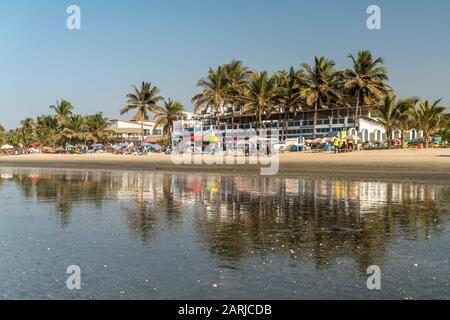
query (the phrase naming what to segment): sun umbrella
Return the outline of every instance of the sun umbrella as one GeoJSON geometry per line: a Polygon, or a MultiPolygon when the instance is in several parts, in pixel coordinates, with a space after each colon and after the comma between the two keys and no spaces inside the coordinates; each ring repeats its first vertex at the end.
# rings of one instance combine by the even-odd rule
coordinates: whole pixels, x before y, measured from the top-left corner
{"type": "Polygon", "coordinates": [[[14,149],[14,147],[10,145],[6,144],[5,146],[4,144],[1,148],[1,150],[9,150],[14,149]]]}
{"type": "Polygon", "coordinates": [[[322,143],[322,139],[321,138],[317,138],[313,140],[313,143],[318,143],[316,144],[321,143],[322,143]]]}
{"type": "Polygon", "coordinates": [[[219,141],[218,137],[214,135],[215,136],[212,136],[205,140],[208,142],[214,143],[219,142],[219,141]]]}
{"type": "Polygon", "coordinates": [[[190,140],[191,142],[196,141],[203,141],[203,137],[198,135],[193,135],[195,136],[192,136],[184,140],[190,140]]]}
{"type": "Polygon", "coordinates": [[[157,144],[153,144],[151,147],[155,150],[161,150],[162,149],[161,145],[157,144]]]}

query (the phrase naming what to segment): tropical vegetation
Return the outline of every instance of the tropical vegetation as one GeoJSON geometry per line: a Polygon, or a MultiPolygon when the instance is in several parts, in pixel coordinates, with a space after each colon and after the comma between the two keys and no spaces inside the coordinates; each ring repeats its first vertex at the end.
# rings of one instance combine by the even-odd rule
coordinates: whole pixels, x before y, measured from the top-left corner
{"type": "MultiPolygon", "coordinates": [[[[441,137],[444,142],[449,140],[449,116],[440,100],[434,101],[418,98],[397,99],[393,89],[388,84],[389,77],[382,58],[373,56],[369,50],[347,55],[352,66],[344,70],[337,69],[334,61],[325,57],[315,57],[312,64],[302,63],[299,68],[294,67],[272,73],[250,69],[238,60],[208,70],[206,77],[196,82],[200,92],[192,98],[195,113],[207,115],[219,125],[221,115],[231,110],[231,120],[234,125],[236,115],[246,116],[254,122],[254,127],[258,130],[265,127],[267,117],[276,115],[283,124],[281,138],[285,138],[288,124],[298,112],[308,111],[313,117],[313,131],[315,136],[319,111],[332,109],[346,110],[348,116],[353,116],[357,119],[366,118],[384,127],[389,138],[395,130],[399,132],[404,146],[406,133],[412,129],[423,132],[424,144],[427,148],[432,137],[441,137]],[[371,112],[362,112],[363,109],[371,112]]],[[[52,114],[44,114],[35,119],[29,118],[23,120],[19,128],[7,131],[0,125],[0,142],[10,144],[19,148],[26,148],[32,145],[57,147],[69,144],[107,142],[111,137],[110,122],[100,113],[89,115],[76,114],[73,106],[67,99],[62,99],[50,107],[52,114]]],[[[186,119],[185,109],[181,103],[171,99],[166,99],[160,94],[161,90],[150,82],[143,81],[140,86],[132,85],[132,91],[126,97],[126,102],[120,110],[121,114],[132,113],[134,118],[141,125],[140,136],[144,143],[144,120],[154,119],[163,130],[165,137],[161,140],[170,145],[175,121],[186,119]]],[[[392,147],[392,140],[387,138],[388,147],[392,147]]]]}
{"type": "MultiPolygon", "coordinates": [[[[252,71],[240,61],[235,60],[216,69],[210,68],[207,77],[198,81],[197,85],[201,90],[192,100],[196,113],[209,115],[219,123],[220,115],[227,109],[237,110],[254,121],[254,128],[259,129],[265,126],[265,119],[277,113],[279,121],[284,123],[281,133],[282,140],[286,135],[287,125],[299,111],[310,111],[313,115],[313,133],[315,137],[319,111],[334,109],[347,109],[347,115],[357,118],[366,118],[384,127],[389,138],[394,131],[399,131],[403,147],[407,132],[413,129],[423,132],[425,148],[429,146],[430,136],[435,135],[446,136],[445,128],[449,120],[444,114],[446,109],[437,102],[430,103],[419,98],[408,98],[397,101],[393,90],[388,83],[389,77],[382,57],[375,58],[369,50],[347,55],[352,64],[351,68],[338,70],[334,61],[325,57],[315,57],[313,65],[302,63],[300,68],[291,67],[288,71],[283,70],[270,74],[266,71],[252,71]],[[363,117],[362,109],[369,109],[369,117],[366,111],[363,117]]],[[[392,145],[391,139],[387,139],[388,147],[392,145]]],[[[234,121],[235,111],[232,116],[234,121]]]]}
{"type": "Polygon", "coordinates": [[[39,150],[45,147],[49,147],[53,148],[66,146],[68,144],[84,144],[88,143],[109,142],[112,133],[110,129],[109,120],[100,113],[92,115],[73,114],[74,108],[70,102],[64,99],[49,107],[54,113],[40,115],[35,119],[31,118],[27,118],[21,121],[21,127],[7,131],[2,126],[0,129],[0,141],[2,145],[6,143],[11,145],[23,151],[32,146],[39,150]]]}

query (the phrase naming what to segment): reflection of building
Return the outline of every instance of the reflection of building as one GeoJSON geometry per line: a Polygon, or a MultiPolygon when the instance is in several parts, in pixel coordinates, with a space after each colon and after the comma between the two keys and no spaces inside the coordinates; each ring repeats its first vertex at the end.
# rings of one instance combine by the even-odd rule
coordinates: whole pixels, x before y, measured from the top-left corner
{"type": "Polygon", "coordinates": [[[159,140],[162,136],[162,129],[156,126],[155,121],[149,120],[145,120],[141,122],[113,119],[115,120],[110,120],[110,128],[115,134],[114,140],[117,142],[141,142],[141,129],[143,126],[144,132],[144,136],[149,139],[153,138],[159,140]]]}
{"type": "Polygon", "coordinates": [[[213,255],[225,258],[227,262],[235,261],[254,253],[264,255],[290,257],[298,261],[314,259],[318,267],[330,267],[338,258],[347,257],[353,258],[359,270],[364,274],[368,265],[379,264],[386,252],[387,244],[398,236],[422,239],[441,231],[447,220],[447,209],[442,208],[440,187],[425,184],[349,181],[334,179],[289,179],[255,176],[230,176],[152,173],[124,171],[75,171],[36,169],[0,169],[0,186],[4,179],[12,179],[27,198],[55,204],[57,214],[64,228],[71,223],[70,213],[75,210],[85,213],[86,207],[72,204],[95,204],[99,212],[119,206],[128,228],[144,242],[159,240],[166,232],[173,233],[180,226],[191,235],[191,228],[195,229],[195,245],[202,249],[207,248],[213,255]],[[103,201],[108,205],[102,209],[103,201]]]}

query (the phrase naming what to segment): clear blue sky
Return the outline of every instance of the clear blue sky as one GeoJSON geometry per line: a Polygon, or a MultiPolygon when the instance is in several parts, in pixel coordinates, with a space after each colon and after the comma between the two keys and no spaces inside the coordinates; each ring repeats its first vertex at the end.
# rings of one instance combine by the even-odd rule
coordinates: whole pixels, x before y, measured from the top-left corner
{"type": "Polygon", "coordinates": [[[384,57],[391,77],[391,84],[400,96],[420,96],[431,99],[444,98],[444,105],[450,105],[450,0],[422,0],[409,1],[321,0],[310,1],[294,0],[90,0],[2,0],[0,5],[0,123],[9,128],[16,126],[22,118],[49,112],[48,106],[63,97],[71,101],[80,114],[102,111],[109,117],[117,117],[131,84],[147,80],[160,87],[163,95],[179,100],[191,109],[190,99],[197,92],[196,81],[205,75],[209,67],[225,63],[236,57],[254,69],[273,71],[312,62],[314,55],[322,55],[334,59],[340,69],[350,66],[346,54],[369,48],[375,55],[384,57]],[[378,4],[382,10],[382,31],[369,31],[366,27],[366,10],[369,4],[378,4]],[[66,8],[71,4],[80,5],[82,12],[82,31],[70,31],[66,29],[66,8]]]}

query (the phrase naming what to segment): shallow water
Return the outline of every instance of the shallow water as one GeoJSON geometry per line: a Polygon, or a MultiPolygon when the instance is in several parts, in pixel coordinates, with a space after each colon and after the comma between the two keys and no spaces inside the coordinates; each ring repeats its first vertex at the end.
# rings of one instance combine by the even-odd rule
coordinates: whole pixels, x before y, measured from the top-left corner
{"type": "Polygon", "coordinates": [[[125,172],[25,169],[4,169],[0,173],[0,298],[7,299],[168,299],[344,299],[427,298],[450,299],[450,273],[449,260],[450,186],[421,184],[331,180],[324,179],[310,180],[245,176],[237,177],[227,176],[125,172]],[[71,291],[66,288],[66,270],[69,265],[78,265],[81,269],[82,289],[71,291]],[[366,269],[377,264],[382,270],[382,290],[368,291],[366,269]]]}

